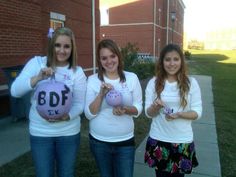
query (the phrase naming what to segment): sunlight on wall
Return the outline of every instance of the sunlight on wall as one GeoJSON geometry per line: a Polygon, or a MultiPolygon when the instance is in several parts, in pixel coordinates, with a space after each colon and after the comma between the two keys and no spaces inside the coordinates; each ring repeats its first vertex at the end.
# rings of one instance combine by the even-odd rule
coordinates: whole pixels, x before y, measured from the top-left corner
{"type": "Polygon", "coordinates": [[[100,9],[100,24],[101,26],[105,25],[109,25],[109,8],[106,6],[102,6],[100,9]]]}
{"type": "Polygon", "coordinates": [[[100,8],[104,6],[109,7],[113,7],[121,5],[126,4],[137,1],[141,1],[139,0],[101,0],[99,1],[100,3],[100,8]]]}
{"type": "Polygon", "coordinates": [[[139,0],[100,0],[100,20],[101,26],[105,25],[109,25],[109,8],[126,4],[138,1],[141,1],[139,0]]]}

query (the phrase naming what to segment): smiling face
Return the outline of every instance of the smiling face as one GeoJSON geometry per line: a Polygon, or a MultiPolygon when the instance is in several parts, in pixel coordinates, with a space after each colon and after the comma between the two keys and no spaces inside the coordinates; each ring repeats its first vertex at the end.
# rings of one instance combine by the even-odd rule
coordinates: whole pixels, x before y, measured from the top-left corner
{"type": "Polygon", "coordinates": [[[107,48],[101,48],[100,52],[100,56],[99,56],[101,64],[105,71],[105,74],[108,75],[117,75],[118,73],[118,69],[119,61],[118,56],[109,49],[107,48]]]}
{"type": "Polygon", "coordinates": [[[163,62],[164,70],[166,71],[168,79],[169,78],[176,78],[177,74],[181,67],[181,60],[180,56],[177,52],[173,50],[174,51],[167,52],[164,58],[163,62]]]}
{"type": "Polygon", "coordinates": [[[68,60],[71,55],[72,49],[72,45],[70,37],[65,35],[59,35],[55,42],[54,48],[55,46],[56,60],[56,65],[59,66],[65,66],[69,63],[68,60]]]}

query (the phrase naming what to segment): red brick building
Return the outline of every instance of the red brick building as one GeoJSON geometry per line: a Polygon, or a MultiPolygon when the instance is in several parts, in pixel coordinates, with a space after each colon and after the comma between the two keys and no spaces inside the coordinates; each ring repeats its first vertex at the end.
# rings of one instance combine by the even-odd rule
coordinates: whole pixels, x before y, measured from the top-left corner
{"type": "MultiPolygon", "coordinates": [[[[35,55],[46,55],[47,37],[47,33],[50,26],[52,27],[65,26],[71,28],[75,33],[78,52],[78,63],[87,71],[91,71],[94,64],[93,61],[93,53],[94,39],[96,42],[99,38],[99,27],[100,23],[99,14],[99,0],[90,0],[86,1],[82,0],[63,0],[59,1],[49,0],[0,0],[0,40],[1,38],[0,47],[0,68],[9,67],[19,65],[24,65],[29,59],[35,55]],[[93,18],[92,12],[96,18],[93,18]]],[[[0,74],[0,85],[4,84],[8,81],[1,69],[0,74]]]]}
{"type": "MultiPolygon", "coordinates": [[[[0,65],[0,117],[8,112],[9,112],[9,96],[8,85],[9,77],[6,77],[4,69],[6,68],[25,64],[30,58],[36,55],[45,55],[47,46],[47,35],[49,27],[56,28],[62,26],[71,28],[75,34],[78,53],[78,63],[83,67],[87,74],[91,73],[94,69],[95,63],[95,45],[99,38],[100,19],[99,10],[99,0],[62,0],[58,1],[52,0],[0,0],[0,7],[0,65]]],[[[16,74],[16,72],[11,72],[12,79],[16,74]]]]}
{"type": "Polygon", "coordinates": [[[101,22],[100,34],[100,38],[110,38],[118,42],[119,46],[125,46],[127,42],[136,43],[140,51],[138,52],[147,53],[154,56],[158,56],[160,50],[165,44],[170,43],[176,43],[182,46],[183,44],[183,36],[184,14],[184,9],[185,7],[182,0],[129,0],[123,1],[115,4],[108,0],[100,0],[101,22]]]}

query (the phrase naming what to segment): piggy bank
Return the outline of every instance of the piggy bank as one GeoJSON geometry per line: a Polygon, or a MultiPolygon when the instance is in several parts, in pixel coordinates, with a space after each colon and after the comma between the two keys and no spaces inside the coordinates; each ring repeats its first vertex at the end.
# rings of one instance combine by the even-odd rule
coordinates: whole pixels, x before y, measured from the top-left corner
{"type": "Polygon", "coordinates": [[[53,80],[49,80],[38,85],[36,89],[35,96],[34,94],[37,103],[36,108],[40,116],[46,119],[57,119],[63,116],[68,113],[71,107],[72,103],[72,93],[67,85],[64,84],[64,83],[53,80]]]}
{"type": "Polygon", "coordinates": [[[122,94],[118,91],[114,89],[110,90],[106,95],[105,98],[108,105],[113,106],[118,106],[122,105],[122,94]]]}
{"type": "Polygon", "coordinates": [[[167,115],[168,115],[173,113],[173,109],[172,109],[168,107],[164,107],[163,109],[163,113],[167,115]]]}

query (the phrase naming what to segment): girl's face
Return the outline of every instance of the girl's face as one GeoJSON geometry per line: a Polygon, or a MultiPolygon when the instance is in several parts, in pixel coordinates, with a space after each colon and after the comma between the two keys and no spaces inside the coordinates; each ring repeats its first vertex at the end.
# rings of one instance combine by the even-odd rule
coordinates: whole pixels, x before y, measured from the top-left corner
{"type": "Polygon", "coordinates": [[[68,64],[68,60],[71,54],[72,50],[72,45],[70,37],[65,35],[61,35],[60,37],[59,35],[55,42],[55,51],[57,60],[56,61],[57,66],[66,66],[68,64]]]}
{"type": "Polygon", "coordinates": [[[177,72],[180,70],[181,66],[181,59],[179,55],[176,51],[172,51],[167,53],[166,54],[163,61],[164,68],[167,73],[168,78],[169,77],[174,76],[176,76],[177,72]]]}
{"type": "Polygon", "coordinates": [[[117,55],[113,53],[112,52],[110,49],[106,48],[102,48],[100,51],[100,61],[102,66],[105,70],[106,74],[114,74],[118,73],[118,70],[119,60],[117,55]]]}

